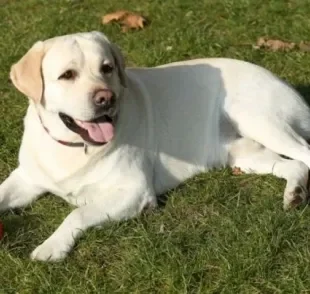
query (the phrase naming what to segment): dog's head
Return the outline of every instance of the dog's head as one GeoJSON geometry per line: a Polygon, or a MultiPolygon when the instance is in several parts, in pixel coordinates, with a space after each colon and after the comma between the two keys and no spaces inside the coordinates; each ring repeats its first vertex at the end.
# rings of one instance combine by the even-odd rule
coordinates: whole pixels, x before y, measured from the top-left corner
{"type": "Polygon", "coordinates": [[[67,127],[81,135],[87,141],[94,143],[104,143],[111,140],[113,136],[113,121],[118,111],[119,100],[126,83],[126,77],[124,69],[124,60],[120,50],[101,33],[97,32],[91,32],[63,36],[35,43],[31,49],[11,68],[10,77],[16,88],[35,102],[43,105],[46,111],[57,113],[67,127]]]}

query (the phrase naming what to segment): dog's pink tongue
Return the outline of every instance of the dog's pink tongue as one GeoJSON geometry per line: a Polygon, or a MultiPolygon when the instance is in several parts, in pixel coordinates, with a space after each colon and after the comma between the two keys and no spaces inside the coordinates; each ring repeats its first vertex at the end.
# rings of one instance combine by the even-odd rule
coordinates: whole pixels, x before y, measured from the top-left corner
{"type": "Polygon", "coordinates": [[[80,121],[76,120],[76,123],[82,128],[88,131],[89,137],[94,141],[100,143],[104,143],[108,142],[113,138],[114,134],[114,128],[111,122],[97,122],[99,123],[92,122],[88,122],[80,121]]]}

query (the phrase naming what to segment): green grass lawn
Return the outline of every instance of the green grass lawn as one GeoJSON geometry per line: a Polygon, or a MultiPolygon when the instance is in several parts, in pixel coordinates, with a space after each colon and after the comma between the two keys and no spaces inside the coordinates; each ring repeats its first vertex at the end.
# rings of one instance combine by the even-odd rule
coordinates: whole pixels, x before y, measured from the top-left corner
{"type": "MultiPolygon", "coordinates": [[[[66,260],[55,264],[32,262],[29,258],[30,252],[53,232],[73,208],[58,198],[49,196],[34,203],[32,207],[17,212],[0,215],[5,227],[5,237],[0,243],[0,293],[239,293],[310,293],[310,212],[309,208],[282,212],[282,197],[285,181],[269,176],[245,175],[235,176],[227,169],[198,176],[170,193],[166,205],[151,213],[125,223],[105,225],[103,229],[89,230],[66,260]]],[[[18,150],[22,133],[22,120],[28,101],[8,83],[9,67],[37,40],[79,31],[101,30],[123,49],[128,65],[152,66],[179,60],[201,57],[229,57],[247,60],[266,67],[295,86],[309,98],[310,54],[296,51],[286,53],[255,50],[251,46],[260,35],[297,42],[310,39],[310,0],[164,0],[52,0],[0,0],[0,143],[0,177],[2,181],[16,167],[18,150]],[[100,25],[100,15],[123,8],[143,12],[152,22],[145,30],[123,34],[117,25],[100,25]]]]}

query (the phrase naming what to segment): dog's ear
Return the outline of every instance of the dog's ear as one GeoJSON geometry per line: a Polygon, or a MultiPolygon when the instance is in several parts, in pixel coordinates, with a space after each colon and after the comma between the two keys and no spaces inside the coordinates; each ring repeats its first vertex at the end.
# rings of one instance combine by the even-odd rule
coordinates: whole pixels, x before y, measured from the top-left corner
{"type": "Polygon", "coordinates": [[[110,45],[111,51],[115,61],[116,66],[118,70],[118,72],[122,86],[126,88],[127,86],[127,79],[125,71],[125,61],[123,55],[117,45],[110,43],[110,45]]]}
{"type": "Polygon", "coordinates": [[[18,62],[11,67],[10,76],[11,81],[17,89],[28,97],[32,99],[36,102],[40,102],[43,93],[43,80],[41,70],[42,59],[43,59],[45,53],[44,46],[44,42],[38,40],[31,48],[18,62]]]}

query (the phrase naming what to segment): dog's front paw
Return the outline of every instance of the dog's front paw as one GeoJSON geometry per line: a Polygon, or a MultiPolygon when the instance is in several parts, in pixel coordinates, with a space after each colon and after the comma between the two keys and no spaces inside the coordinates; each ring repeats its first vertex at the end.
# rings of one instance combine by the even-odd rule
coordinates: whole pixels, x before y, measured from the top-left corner
{"type": "Polygon", "coordinates": [[[32,252],[30,257],[34,260],[47,261],[59,261],[65,258],[70,250],[72,246],[68,246],[59,240],[58,240],[50,238],[40,245],[32,252]]]}

